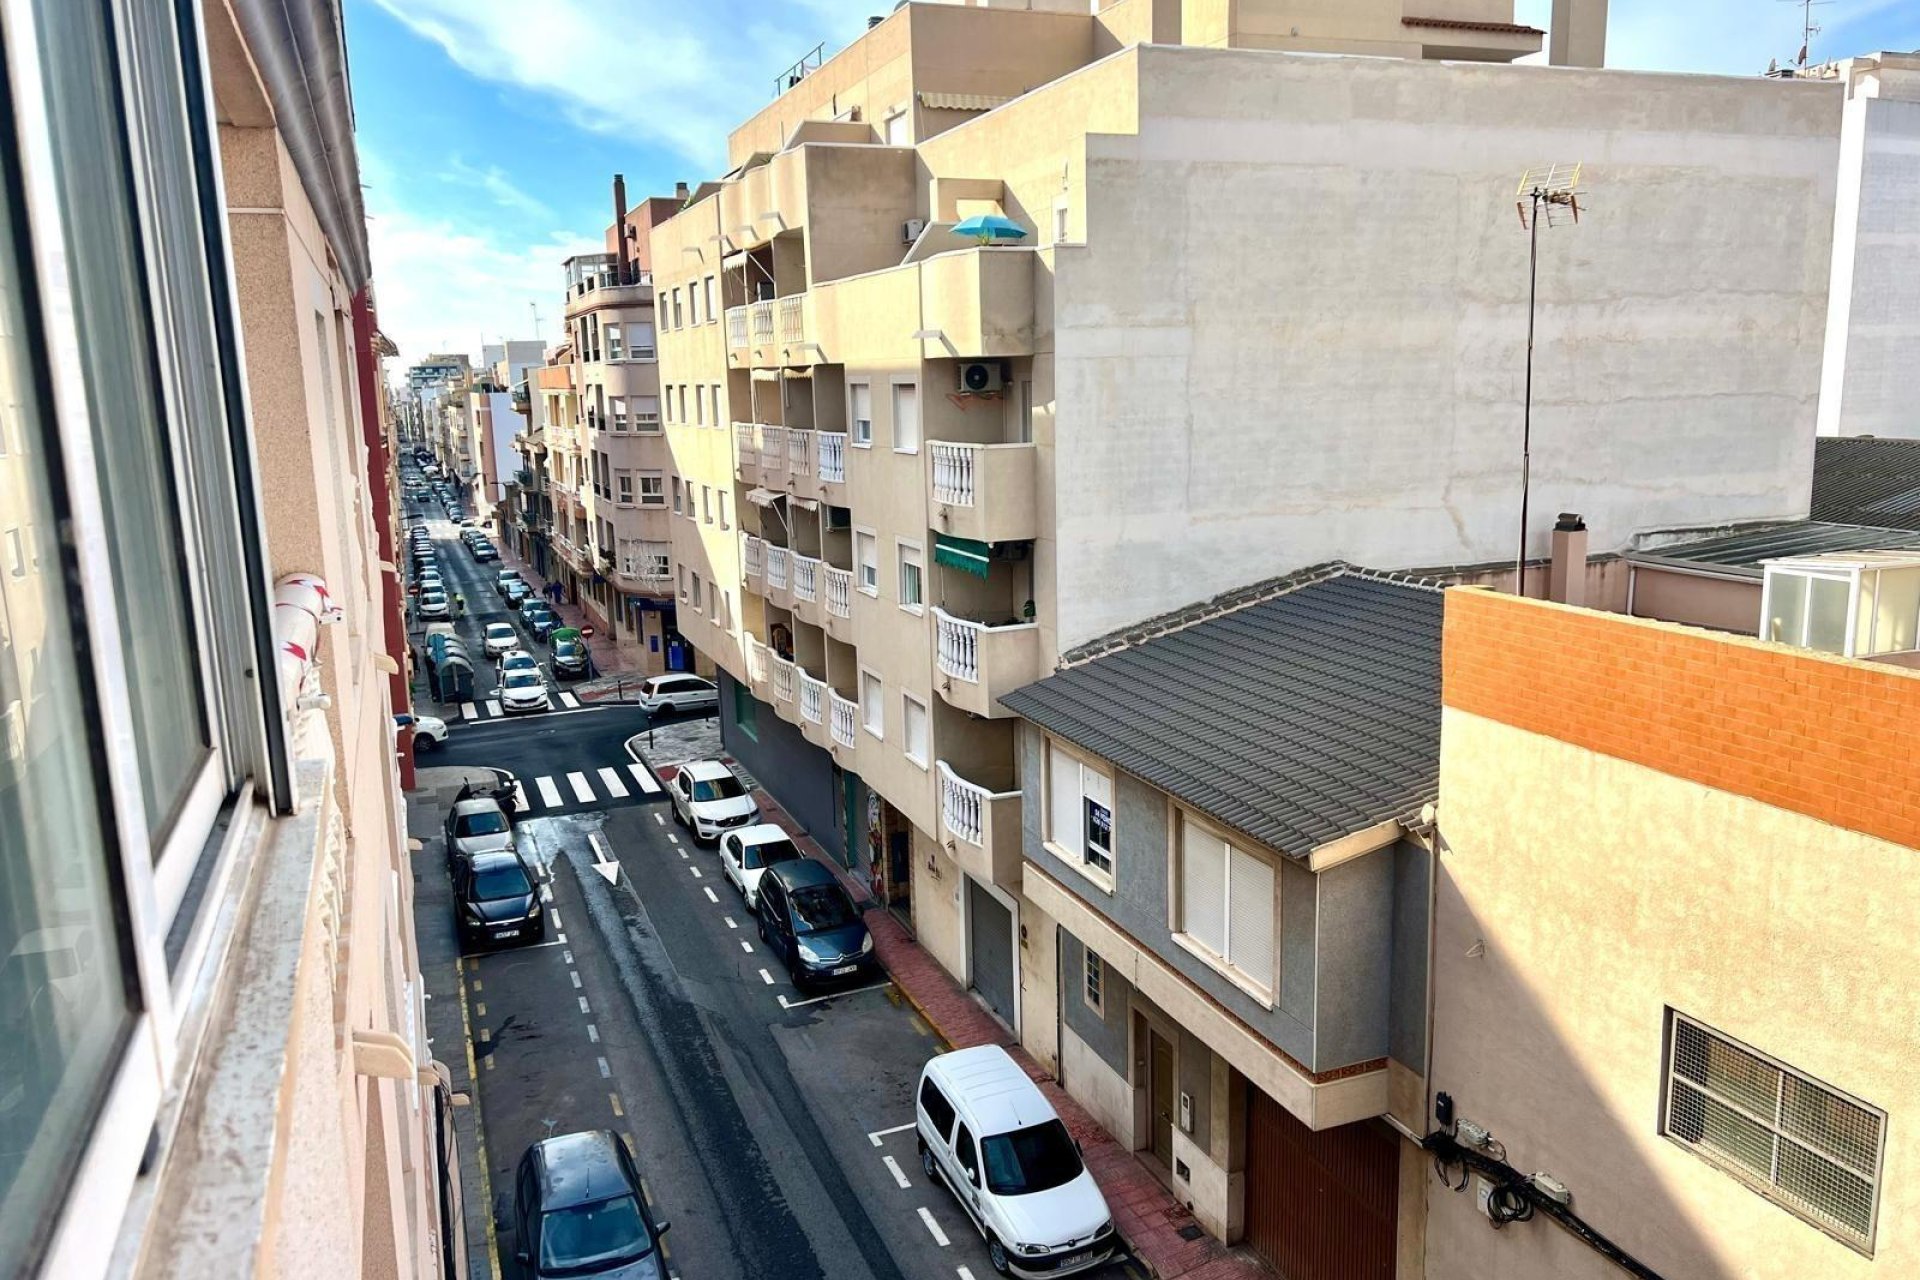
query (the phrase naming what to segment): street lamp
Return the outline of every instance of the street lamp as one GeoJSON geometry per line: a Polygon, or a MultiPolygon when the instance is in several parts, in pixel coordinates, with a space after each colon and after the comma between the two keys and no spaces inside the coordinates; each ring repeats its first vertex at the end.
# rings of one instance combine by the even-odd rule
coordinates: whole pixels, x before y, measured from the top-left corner
{"type": "Polygon", "coordinates": [[[1549,227],[1579,222],[1581,164],[1556,164],[1528,169],[1522,176],[1516,194],[1516,207],[1523,228],[1530,234],[1529,301],[1523,422],[1522,478],[1518,552],[1516,562],[1516,594],[1524,597],[1530,476],[1531,400],[1532,391],[1537,291],[1538,235],[1542,223],[1549,227]]]}

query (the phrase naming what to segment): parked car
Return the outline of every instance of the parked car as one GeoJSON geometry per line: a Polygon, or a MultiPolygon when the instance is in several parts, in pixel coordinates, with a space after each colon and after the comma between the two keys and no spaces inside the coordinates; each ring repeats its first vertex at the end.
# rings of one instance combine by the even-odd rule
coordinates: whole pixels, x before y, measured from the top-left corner
{"type": "Polygon", "coordinates": [[[483,636],[485,651],[490,657],[499,657],[519,646],[519,637],[513,625],[504,621],[485,624],[483,636]]]}
{"type": "Polygon", "coordinates": [[[521,581],[515,581],[507,584],[503,593],[507,603],[511,607],[517,609],[521,603],[530,597],[531,591],[527,584],[521,581]]]}
{"type": "Polygon", "coordinates": [[[577,639],[553,639],[550,660],[553,673],[556,677],[583,678],[588,672],[588,655],[585,645],[577,639]]]}
{"type": "Polygon", "coordinates": [[[767,868],[799,859],[804,856],[782,827],[770,823],[761,823],[724,833],[719,842],[723,873],[741,894],[750,910],[757,905],[759,881],[767,868]]]}
{"type": "Polygon", "coordinates": [[[605,1130],[552,1136],[529,1147],[519,1162],[514,1185],[512,1226],[515,1237],[515,1258],[528,1276],[541,1280],[550,1277],[604,1277],[622,1280],[663,1280],[668,1273],[661,1259],[661,1240],[670,1223],[652,1219],[638,1169],[622,1140],[605,1130]]]}
{"type": "Polygon", "coordinates": [[[505,595],[510,585],[517,583],[524,587],[524,581],[519,569],[501,569],[496,576],[495,585],[496,591],[500,594],[505,595]]]}
{"type": "Polygon", "coordinates": [[[724,762],[712,759],[690,761],[680,766],[668,789],[676,819],[689,828],[697,842],[716,840],[723,831],[752,824],[759,816],[758,806],[739,779],[724,762]]]}
{"type": "Polygon", "coordinates": [[[445,744],[448,733],[446,722],[438,717],[426,715],[413,715],[410,720],[414,731],[413,744],[416,751],[434,750],[445,744]]]}
{"type": "Polygon", "coordinates": [[[522,600],[519,606],[519,611],[522,621],[529,623],[535,614],[542,611],[551,612],[551,605],[538,595],[530,595],[522,600]]]}
{"type": "Polygon", "coordinates": [[[502,801],[511,799],[512,786],[506,787],[504,796],[496,784],[467,784],[462,787],[445,821],[445,833],[449,863],[456,863],[478,854],[512,848],[514,844],[512,823],[502,801]]]}
{"type": "Polygon", "coordinates": [[[477,562],[484,563],[496,562],[499,558],[499,553],[492,543],[488,541],[481,541],[474,544],[472,550],[473,557],[477,562]]]}
{"type": "Polygon", "coordinates": [[[498,667],[498,672],[501,678],[516,671],[531,671],[538,672],[539,666],[537,659],[529,652],[516,648],[500,656],[498,667]]]}
{"type": "Polygon", "coordinates": [[[450,615],[450,605],[444,591],[436,590],[422,590],[419,599],[417,614],[426,619],[444,619],[450,615]]]}
{"type": "Polygon", "coordinates": [[[924,1066],[916,1099],[916,1134],[926,1178],[945,1181],[988,1244],[989,1260],[998,1273],[1032,1278],[1065,1276],[1101,1266],[1111,1258],[1118,1244],[1106,1200],[1082,1162],[1077,1145],[1040,1091],[1000,1045],[982,1045],[937,1056],[924,1066]]]}
{"type": "Polygon", "coordinates": [[[550,708],[549,696],[544,680],[538,672],[522,670],[505,674],[500,683],[498,694],[504,710],[509,713],[546,710],[550,708]]]}
{"type": "Polygon", "coordinates": [[[528,613],[523,613],[525,624],[537,639],[546,640],[561,624],[560,617],[548,606],[541,602],[538,608],[528,613]]]}
{"type": "Polygon", "coordinates": [[[461,858],[452,869],[457,928],[464,946],[511,941],[525,943],[538,941],[544,936],[545,926],[535,878],[517,850],[511,847],[461,858]]]}
{"type": "Polygon", "coordinates": [[[831,870],[821,863],[803,858],[782,862],[765,869],[756,884],[756,910],[761,938],[784,962],[796,989],[820,982],[856,977],[871,971],[875,962],[872,939],[860,914],[831,870]]]}
{"type": "Polygon", "coordinates": [[[650,715],[673,710],[692,710],[718,707],[718,689],[715,684],[699,677],[685,674],[669,674],[649,678],[641,684],[637,699],[641,707],[650,715]]]}

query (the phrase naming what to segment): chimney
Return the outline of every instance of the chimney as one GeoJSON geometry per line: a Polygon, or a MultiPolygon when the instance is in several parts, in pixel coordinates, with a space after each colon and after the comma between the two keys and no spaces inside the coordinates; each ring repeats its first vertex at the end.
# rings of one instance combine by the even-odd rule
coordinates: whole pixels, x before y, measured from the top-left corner
{"type": "Polygon", "coordinates": [[[677,181],[675,185],[675,198],[683,203],[690,197],[690,190],[688,184],[684,181],[677,181]]]}
{"type": "Polygon", "coordinates": [[[1548,39],[1548,61],[1550,65],[1598,68],[1604,66],[1606,39],[1608,0],[1552,0],[1548,39]]]}
{"type": "Polygon", "coordinates": [[[868,17],[867,22],[867,26],[869,30],[873,29],[882,23],[886,19],[881,15],[873,15],[868,17]]]}
{"type": "Polygon", "coordinates": [[[1548,600],[1574,606],[1584,606],[1586,601],[1588,532],[1582,516],[1572,513],[1560,513],[1552,532],[1548,588],[1548,600]]]}
{"type": "Polygon", "coordinates": [[[630,278],[627,269],[627,205],[623,174],[615,173],[613,180],[613,195],[615,216],[616,262],[616,279],[623,284],[630,278]]]}

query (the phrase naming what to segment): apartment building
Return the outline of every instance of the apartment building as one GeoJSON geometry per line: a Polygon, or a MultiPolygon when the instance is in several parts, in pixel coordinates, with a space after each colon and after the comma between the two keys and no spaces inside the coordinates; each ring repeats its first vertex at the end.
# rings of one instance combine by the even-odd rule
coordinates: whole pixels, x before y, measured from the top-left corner
{"type": "Polygon", "coordinates": [[[527,433],[527,419],[503,377],[505,361],[499,367],[485,371],[468,385],[464,399],[468,457],[472,459],[472,475],[466,486],[467,514],[498,536],[505,532],[507,488],[517,477],[520,459],[517,441],[527,433]]]}
{"type": "Polygon", "coordinates": [[[1868,660],[1474,591],[1449,591],[1446,603],[1430,1098],[1447,1103],[1446,1183],[1425,1181],[1426,1274],[1430,1279],[1618,1276],[1622,1256],[1661,1276],[1884,1277],[1918,1270],[1915,1210],[1915,992],[1900,976],[1919,963],[1909,874],[1920,838],[1912,727],[1920,713],[1920,675],[1909,669],[1920,610],[1920,561],[1908,554],[1871,557],[1865,582],[1830,563],[1774,566],[1769,584],[1779,621],[1797,611],[1876,632],[1896,654],[1868,660]]]}
{"type": "Polygon", "coordinates": [[[55,1276],[448,1275],[447,1094],[424,1037],[395,716],[406,708],[405,639],[394,578],[393,422],[382,389],[374,312],[337,9],[331,4],[129,0],[111,5],[11,4],[0,13],[7,137],[0,154],[0,760],[0,1253],[10,1274],[55,1276]]]}

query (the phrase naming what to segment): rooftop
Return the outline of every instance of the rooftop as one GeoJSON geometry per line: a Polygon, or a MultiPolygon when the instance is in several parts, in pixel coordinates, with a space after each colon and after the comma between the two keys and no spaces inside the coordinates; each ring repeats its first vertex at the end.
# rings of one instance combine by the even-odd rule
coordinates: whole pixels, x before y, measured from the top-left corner
{"type": "Polygon", "coordinates": [[[1920,527],[1905,529],[1813,520],[1786,522],[1756,527],[1723,536],[1632,552],[1627,557],[1631,562],[1651,565],[1674,564],[1760,580],[1764,561],[1872,549],[1899,549],[1920,547],[1920,527]]]}
{"type": "Polygon", "coordinates": [[[1817,439],[1810,515],[1817,520],[1839,521],[1920,531],[1920,439],[1887,439],[1868,437],[1817,439]]]}
{"type": "Polygon", "coordinates": [[[1258,585],[1162,618],[1083,648],[1073,665],[1001,699],[1008,708],[1214,818],[1294,857],[1389,821],[1408,821],[1437,796],[1440,720],[1442,591],[1434,584],[1333,564],[1258,585]]]}

